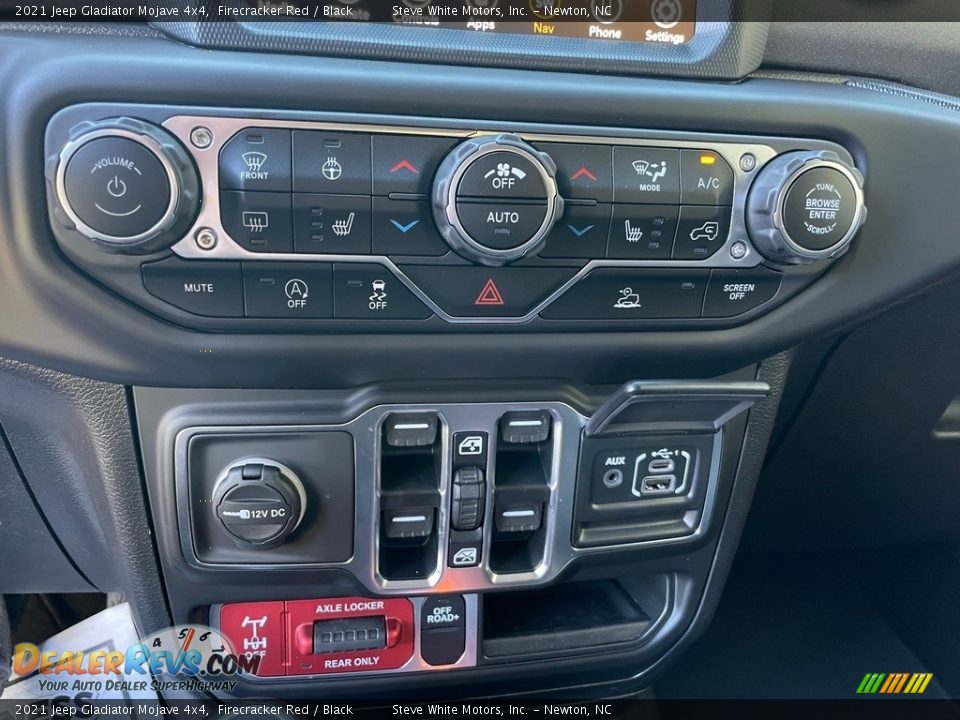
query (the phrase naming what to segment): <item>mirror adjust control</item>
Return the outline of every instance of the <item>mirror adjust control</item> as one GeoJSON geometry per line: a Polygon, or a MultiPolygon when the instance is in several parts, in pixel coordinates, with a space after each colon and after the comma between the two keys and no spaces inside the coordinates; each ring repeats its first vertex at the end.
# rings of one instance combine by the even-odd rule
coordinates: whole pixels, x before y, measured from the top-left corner
{"type": "Polygon", "coordinates": [[[452,486],[451,509],[451,527],[455,530],[475,530],[482,524],[485,502],[486,487],[483,471],[477,467],[463,467],[455,471],[452,486]]]}
{"type": "Polygon", "coordinates": [[[293,532],[302,520],[305,509],[305,495],[302,483],[295,473],[287,467],[271,461],[251,460],[229,467],[215,485],[212,499],[216,514],[227,533],[241,546],[265,549],[278,546],[293,532]]]}
{"type": "Polygon", "coordinates": [[[516,411],[507,413],[500,419],[500,437],[502,442],[512,444],[531,444],[544,442],[548,439],[550,431],[551,417],[547,411],[516,411]]]}

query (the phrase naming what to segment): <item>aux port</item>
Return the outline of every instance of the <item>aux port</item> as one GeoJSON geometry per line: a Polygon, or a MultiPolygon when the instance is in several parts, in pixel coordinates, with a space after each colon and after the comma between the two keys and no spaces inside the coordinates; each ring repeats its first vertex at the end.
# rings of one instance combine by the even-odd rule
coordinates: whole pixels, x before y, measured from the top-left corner
{"type": "Polygon", "coordinates": [[[618,487],[623,481],[623,472],[619,469],[610,469],[603,476],[602,481],[605,487],[610,488],[618,487]]]}

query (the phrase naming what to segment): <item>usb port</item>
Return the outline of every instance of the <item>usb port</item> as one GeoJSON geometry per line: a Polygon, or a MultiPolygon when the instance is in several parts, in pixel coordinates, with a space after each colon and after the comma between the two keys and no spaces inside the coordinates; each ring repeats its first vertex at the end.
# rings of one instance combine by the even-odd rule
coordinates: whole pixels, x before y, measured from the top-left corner
{"type": "Polygon", "coordinates": [[[652,474],[667,473],[672,473],[675,469],[675,464],[673,460],[668,458],[666,459],[658,458],[650,461],[648,465],[648,472],[652,474]]]}
{"type": "Polygon", "coordinates": [[[653,496],[671,494],[676,490],[677,484],[677,479],[676,475],[670,474],[661,474],[659,475],[649,475],[642,478],[641,483],[640,492],[641,496],[653,496]]]}

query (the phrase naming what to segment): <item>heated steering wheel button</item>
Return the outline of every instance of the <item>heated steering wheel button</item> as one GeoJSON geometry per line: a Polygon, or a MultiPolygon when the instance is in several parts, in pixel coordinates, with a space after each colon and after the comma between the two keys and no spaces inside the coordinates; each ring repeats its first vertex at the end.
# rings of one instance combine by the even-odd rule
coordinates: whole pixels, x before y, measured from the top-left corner
{"type": "Polygon", "coordinates": [[[531,240],[543,224],[547,210],[545,204],[490,203],[474,203],[459,201],[457,210],[460,220],[467,234],[476,242],[486,247],[496,250],[507,250],[521,246],[531,240]]]}
{"type": "Polygon", "coordinates": [[[545,200],[547,192],[542,176],[538,169],[529,159],[512,152],[500,151],[487,154],[480,157],[469,166],[462,176],[457,191],[458,196],[467,197],[545,200]]]}

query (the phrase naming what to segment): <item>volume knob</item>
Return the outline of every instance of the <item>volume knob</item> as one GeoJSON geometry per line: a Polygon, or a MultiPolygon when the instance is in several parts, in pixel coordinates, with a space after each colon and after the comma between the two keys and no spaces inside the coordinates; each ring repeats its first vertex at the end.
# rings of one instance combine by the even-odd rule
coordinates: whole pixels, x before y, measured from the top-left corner
{"type": "Polygon", "coordinates": [[[196,216],[200,201],[200,182],[190,156],[177,139],[160,127],[136,119],[122,117],[83,123],[73,129],[70,139],[58,154],[49,160],[47,176],[56,200],[55,216],[62,225],[110,252],[132,254],[150,253],[169,247],[189,228],[196,216]]]}
{"type": "Polygon", "coordinates": [[[808,263],[821,259],[838,257],[847,250],[852,239],[865,220],[867,212],[864,201],[863,177],[857,169],[843,162],[837,154],[829,151],[799,151],[785,154],[775,159],[762,169],[751,188],[748,198],[746,218],[750,236],[760,253],[772,261],[788,264],[808,263]]]}

